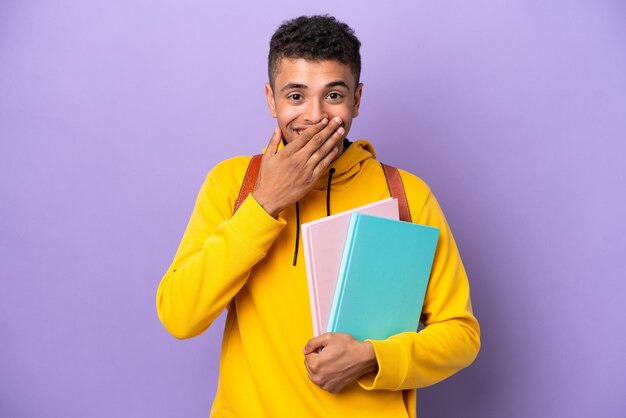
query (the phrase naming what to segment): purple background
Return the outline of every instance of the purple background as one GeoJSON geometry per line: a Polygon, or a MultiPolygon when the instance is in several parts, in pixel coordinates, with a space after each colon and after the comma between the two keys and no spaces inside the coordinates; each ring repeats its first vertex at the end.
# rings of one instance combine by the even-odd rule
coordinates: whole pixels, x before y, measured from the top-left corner
{"type": "Polygon", "coordinates": [[[382,160],[420,175],[435,191],[453,229],[470,276],[475,311],[481,323],[483,347],[475,365],[443,383],[418,392],[421,417],[623,417],[626,412],[626,335],[624,299],[626,295],[626,169],[626,4],[622,0],[494,1],[317,2],[315,7],[283,1],[213,5],[205,1],[60,1],[3,1],[0,8],[0,417],[207,417],[215,390],[223,318],[199,338],[177,342],[159,324],[155,308],[155,288],[174,255],[205,173],[218,161],[234,155],[258,153],[269,139],[274,123],[267,112],[263,90],[268,40],[281,21],[302,14],[328,12],[348,21],[363,42],[364,105],[349,137],[372,139],[382,160]]]}

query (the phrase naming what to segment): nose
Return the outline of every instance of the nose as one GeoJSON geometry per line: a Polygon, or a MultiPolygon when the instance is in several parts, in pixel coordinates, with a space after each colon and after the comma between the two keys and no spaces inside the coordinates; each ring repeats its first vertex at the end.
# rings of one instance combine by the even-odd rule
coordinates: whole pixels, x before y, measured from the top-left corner
{"type": "Polygon", "coordinates": [[[328,114],[322,101],[316,100],[307,100],[304,116],[303,114],[305,123],[310,124],[314,124],[320,122],[324,118],[330,119],[328,114]]]}

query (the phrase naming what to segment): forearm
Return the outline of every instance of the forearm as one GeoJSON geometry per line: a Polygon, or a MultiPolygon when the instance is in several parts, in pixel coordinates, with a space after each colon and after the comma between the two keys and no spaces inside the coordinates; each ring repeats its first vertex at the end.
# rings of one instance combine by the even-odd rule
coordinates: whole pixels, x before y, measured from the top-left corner
{"type": "Polygon", "coordinates": [[[418,333],[412,332],[398,334],[384,341],[372,341],[377,357],[379,369],[375,375],[367,375],[359,380],[359,384],[366,389],[377,389],[396,390],[422,388],[439,382],[468,366],[473,362],[480,348],[480,340],[477,322],[469,321],[458,321],[454,320],[447,323],[435,324],[422,330],[418,333]]]}

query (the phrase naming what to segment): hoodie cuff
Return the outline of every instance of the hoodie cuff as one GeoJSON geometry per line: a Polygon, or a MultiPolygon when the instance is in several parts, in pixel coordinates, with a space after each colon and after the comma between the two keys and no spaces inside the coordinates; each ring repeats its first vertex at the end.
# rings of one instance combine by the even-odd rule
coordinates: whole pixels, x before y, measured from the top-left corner
{"type": "Polygon", "coordinates": [[[364,390],[398,390],[406,378],[409,367],[409,357],[403,345],[393,340],[365,340],[373,345],[379,368],[377,374],[370,374],[363,376],[356,381],[364,390]]]}
{"type": "Polygon", "coordinates": [[[259,252],[265,255],[279,234],[287,223],[285,219],[281,218],[276,219],[267,213],[250,193],[234,215],[228,222],[230,227],[241,239],[259,252]]]}

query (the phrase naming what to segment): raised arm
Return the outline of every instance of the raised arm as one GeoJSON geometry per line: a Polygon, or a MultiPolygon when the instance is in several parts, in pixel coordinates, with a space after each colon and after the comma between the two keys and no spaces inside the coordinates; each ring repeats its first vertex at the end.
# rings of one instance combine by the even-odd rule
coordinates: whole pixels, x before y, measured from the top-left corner
{"type": "Polygon", "coordinates": [[[281,132],[276,129],[263,156],[257,186],[233,216],[233,207],[249,160],[241,158],[221,163],[210,172],[200,191],[190,220],[173,262],[167,271],[158,288],[156,301],[159,318],[171,334],[178,338],[189,338],[202,333],[229,304],[246,282],[254,265],[263,259],[286,223],[279,215],[280,211],[306,194],[338,154],[338,146],[344,135],[340,120],[321,121],[303,131],[301,136],[280,150],[281,132]]]}

